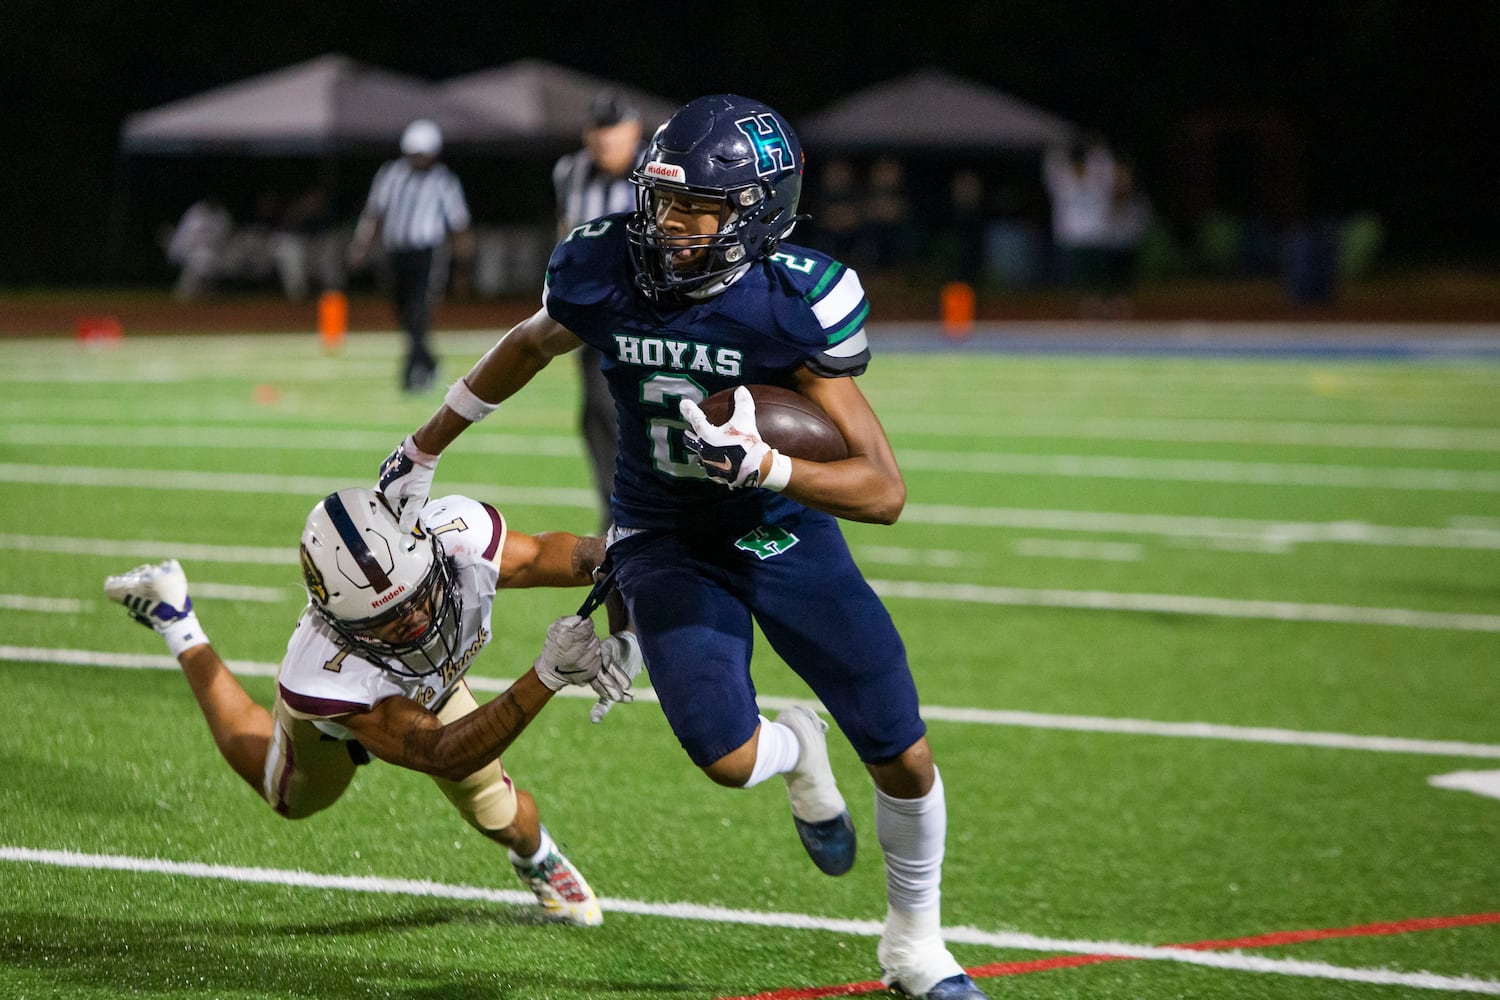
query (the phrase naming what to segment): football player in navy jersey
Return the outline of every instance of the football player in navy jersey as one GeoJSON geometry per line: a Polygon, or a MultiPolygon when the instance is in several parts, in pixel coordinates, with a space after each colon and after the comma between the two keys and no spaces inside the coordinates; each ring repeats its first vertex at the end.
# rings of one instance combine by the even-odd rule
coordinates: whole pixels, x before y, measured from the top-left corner
{"type": "Polygon", "coordinates": [[[617,409],[619,432],[608,555],[665,716],[690,759],[720,785],[742,788],[782,775],[799,837],[819,869],[837,876],[855,861],[855,830],[828,761],[824,721],[806,708],[788,708],[774,722],[759,714],[750,673],[754,622],[778,655],[808,684],[854,748],[875,782],[876,835],[884,853],[888,908],[877,954],[884,982],[901,994],[938,1000],[984,998],[941,939],[939,898],[946,829],[945,801],[900,635],[849,555],[837,518],[892,524],[905,506],[905,485],[889,441],[855,379],[870,361],[864,323],[869,307],[856,272],[820,253],[783,243],[796,223],[804,160],[796,134],[779,113],[758,101],[722,93],[690,101],[659,127],[636,173],[638,209],[580,225],[560,242],[549,261],[542,309],[507,332],[448,392],[442,407],[385,459],[378,487],[406,522],[427,500],[439,454],[469,425],[486,417],[556,357],[586,344],[597,348],[617,409]],[[710,423],[697,405],[718,390],[768,383],[798,391],[824,409],[848,443],[848,458],[823,464],[782,455],[759,438],[750,393],[737,390],[735,410],[722,426],[710,423]]]}

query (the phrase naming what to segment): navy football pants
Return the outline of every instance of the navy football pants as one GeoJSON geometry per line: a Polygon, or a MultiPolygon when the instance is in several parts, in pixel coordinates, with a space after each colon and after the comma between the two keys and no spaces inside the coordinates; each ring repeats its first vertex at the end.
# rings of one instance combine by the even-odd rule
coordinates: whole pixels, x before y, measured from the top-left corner
{"type": "Polygon", "coordinates": [[[753,642],[752,615],[777,654],[803,679],[822,702],[864,762],[881,764],[899,755],[926,733],[903,644],[889,614],[852,561],[836,518],[821,512],[807,510],[752,533],[641,533],[617,541],[609,551],[617,570],[617,583],[631,615],[654,688],[673,731],[694,763],[705,767],[750,739],[758,722],[758,707],[749,668],[753,642]]]}

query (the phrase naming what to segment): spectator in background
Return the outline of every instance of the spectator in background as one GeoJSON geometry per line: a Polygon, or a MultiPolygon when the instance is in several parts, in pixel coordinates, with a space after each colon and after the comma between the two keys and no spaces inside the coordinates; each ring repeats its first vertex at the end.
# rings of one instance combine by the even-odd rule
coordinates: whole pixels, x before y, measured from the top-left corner
{"type": "Polygon", "coordinates": [[[872,263],[878,269],[899,266],[912,258],[916,250],[916,232],[912,208],[905,191],[905,171],[901,161],[891,157],[882,157],[872,166],[869,181],[869,192],[865,202],[864,224],[873,248],[872,263]]]}
{"type": "MultiPolygon", "coordinates": [[[[583,136],[583,148],[558,159],[552,173],[557,209],[557,236],[560,241],[575,228],[601,216],[636,210],[636,189],[628,178],[643,154],[640,112],[615,90],[607,89],[594,96],[583,136]]],[[[618,433],[614,403],[600,369],[601,352],[587,345],[578,352],[582,397],[580,424],[589,455],[604,528],[609,525],[609,498],[614,477],[618,433]]]]}
{"type": "Polygon", "coordinates": [[[323,261],[313,266],[314,241],[328,222],[328,198],[321,188],[313,186],[284,205],[272,221],[267,247],[284,292],[289,300],[300,301],[307,299],[314,276],[320,288],[336,287],[341,284],[341,275],[330,275],[323,261]]]}
{"type": "Polygon", "coordinates": [[[838,158],[827,161],[819,172],[817,208],[811,220],[816,230],[812,244],[831,256],[851,266],[861,266],[865,263],[859,259],[858,245],[862,220],[861,196],[856,183],[854,171],[848,160],[838,158]]]}
{"type": "Polygon", "coordinates": [[[432,309],[447,286],[450,236],[453,257],[462,269],[472,260],[474,243],[469,210],[458,177],[438,160],[444,140],[438,125],[429,119],[418,119],[407,126],[400,140],[401,157],[384,163],[377,171],[347,255],[351,270],[363,269],[378,235],[391,263],[393,300],[397,317],[409,341],[401,385],[407,393],[426,390],[437,376],[437,360],[428,343],[432,309]]]}
{"type": "Polygon", "coordinates": [[[1112,238],[1116,164],[1113,155],[1100,137],[1090,137],[1069,149],[1053,148],[1046,153],[1043,164],[1043,178],[1051,201],[1053,238],[1060,280],[1067,286],[1081,289],[1084,297],[1079,310],[1086,315],[1098,315],[1104,311],[1105,293],[1109,264],[1109,248],[1112,238]]]}
{"type": "Polygon", "coordinates": [[[209,194],[190,205],[167,237],[165,251],[168,261],[180,269],[173,296],[184,301],[196,298],[209,288],[220,272],[221,257],[234,229],[233,219],[228,211],[215,195],[209,194]]]}
{"type": "Polygon", "coordinates": [[[949,277],[975,286],[981,283],[983,276],[985,230],[987,222],[984,185],[979,175],[974,170],[964,169],[955,173],[951,180],[949,227],[950,231],[952,262],[948,268],[949,277]]]}
{"type": "Polygon", "coordinates": [[[1151,223],[1153,212],[1150,200],[1136,185],[1133,164],[1121,158],[1115,163],[1106,254],[1106,287],[1108,295],[1106,302],[1108,315],[1115,318],[1128,318],[1133,312],[1133,294],[1135,287],[1140,246],[1151,223]]]}

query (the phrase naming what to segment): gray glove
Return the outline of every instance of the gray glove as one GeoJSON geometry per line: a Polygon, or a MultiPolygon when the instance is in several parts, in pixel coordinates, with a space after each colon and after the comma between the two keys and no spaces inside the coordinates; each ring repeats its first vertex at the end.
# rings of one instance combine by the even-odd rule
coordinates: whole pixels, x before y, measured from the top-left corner
{"type": "Polygon", "coordinates": [[[594,681],[603,667],[603,653],[591,620],[574,614],[558,618],[549,626],[545,643],[533,666],[539,678],[553,692],[567,685],[583,685],[594,681]]]}
{"type": "Polygon", "coordinates": [[[607,637],[602,643],[604,667],[590,685],[600,697],[590,712],[590,720],[594,723],[600,722],[614,704],[633,701],[634,697],[630,689],[635,678],[643,670],[644,662],[636,637],[632,632],[623,631],[607,637]]]}

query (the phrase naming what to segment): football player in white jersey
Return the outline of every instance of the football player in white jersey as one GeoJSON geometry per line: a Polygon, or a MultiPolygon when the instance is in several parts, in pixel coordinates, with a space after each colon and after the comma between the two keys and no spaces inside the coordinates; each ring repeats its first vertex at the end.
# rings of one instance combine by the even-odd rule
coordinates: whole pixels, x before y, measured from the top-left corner
{"type": "Polygon", "coordinates": [[[541,655],[508,690],[480,707],[463,678],[470,663],[492,636],[491,612],[497,588],[588,585],[603,554],[603,540],[559,532],[529,535],[511,530],[491,505],[458,495],[427,503],[415,530],[402,531],[379,493],[347,488],[322,499],[309,514],[302,537],[301,564],[309,600],[289,641],[270,711],[250,698],[210,644],[193,609],[185,574],[175,559],[107,578],[105,593],[163,636],[199,703],[217,746],[230,765],[278,814],[295,820],[318,812],[338,799],[368,756],[430,775],[468,824],[507,849],[510,862],[551,919],[585,927],[603,922],[596,895],[542,826],[534,796],[513,784],[499,758],[557,691],[566,685],[591,685],[600,697],[594,721],[614,703],[631,700],[630,684],[643,665],[634,635],[624,629],[600,642],[588,617],[568,615],[551,623],[541,655]]]}

